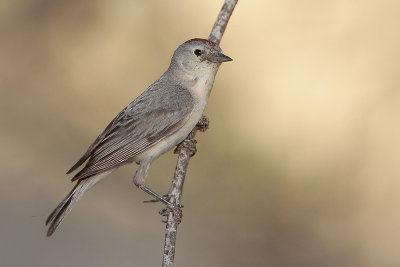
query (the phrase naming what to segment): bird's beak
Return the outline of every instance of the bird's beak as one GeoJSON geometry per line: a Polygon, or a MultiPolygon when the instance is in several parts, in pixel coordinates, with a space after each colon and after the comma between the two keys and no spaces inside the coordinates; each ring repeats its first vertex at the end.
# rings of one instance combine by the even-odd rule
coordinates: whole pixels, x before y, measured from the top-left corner
{"type": "Polygon", "coordinates": [[[208,60],[215,63],[220,63],[230,61],[234,60],[233,59],[227,56],[222,53],[218,53],[214,54],[210,54],[207,58],[207,60],[208,60]]]}

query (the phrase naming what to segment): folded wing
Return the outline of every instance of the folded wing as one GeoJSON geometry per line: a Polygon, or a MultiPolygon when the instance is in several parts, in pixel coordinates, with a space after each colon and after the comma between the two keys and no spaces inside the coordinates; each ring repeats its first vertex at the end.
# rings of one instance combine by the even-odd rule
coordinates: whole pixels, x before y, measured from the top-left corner
{"type": "Polygon", "coordinates": [[[111,169],[115,168],[128,162],[134,157],[160,141],[164,138],[174,133],[184,125],[193,109],[193,99],[189,92],[181,86],[171,85],[165,82],[159,80],[116,116],[101,134],[97,138],[82,157],[67,173],[74,171],[87,160],[88,161],[84,168],[72,178],[72,181],[84,179],[111,169]]]}

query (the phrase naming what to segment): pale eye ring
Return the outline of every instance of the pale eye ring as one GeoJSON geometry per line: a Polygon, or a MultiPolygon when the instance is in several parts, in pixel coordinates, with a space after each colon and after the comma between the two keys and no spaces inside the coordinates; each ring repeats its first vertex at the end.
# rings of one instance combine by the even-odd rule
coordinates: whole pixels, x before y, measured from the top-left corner
{"type": "Polygon", "coordinates": [[[202,53],[202,51],[200,49],[196,49],[195,51],[194,49],[194,53],[196,56],[200,56],[202,53]]]}

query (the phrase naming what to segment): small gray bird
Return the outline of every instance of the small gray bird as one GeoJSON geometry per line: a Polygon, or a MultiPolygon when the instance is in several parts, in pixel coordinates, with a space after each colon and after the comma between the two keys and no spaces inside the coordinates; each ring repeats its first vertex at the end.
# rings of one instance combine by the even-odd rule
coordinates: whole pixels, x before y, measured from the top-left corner
{"type": "Polygon", "coordinates": [[[140,165],[134,176],[133,181],[136,186],[167,204],[167,201],[144,185],[150,164],[160,156],[184,140],[200,119],[207,104],[217,70],[222,62],[231,61],[230,57],[224,55],[218,45],[205,39],[196,38],[188,41],[179,46],[174,53],[169,67],[165,73],[137,98],[117,115],[89,147],[86,152],[79,160],[67,173],[68,174],[74,171],[86,161],[86,165],[71,179],[77,182],[73,189],[49,216],[46,221],[46,225],[50,225],[46,236],[51,236],[83,194],[112,171],[118,167],[131,162],[135,162],[140,165]]]}

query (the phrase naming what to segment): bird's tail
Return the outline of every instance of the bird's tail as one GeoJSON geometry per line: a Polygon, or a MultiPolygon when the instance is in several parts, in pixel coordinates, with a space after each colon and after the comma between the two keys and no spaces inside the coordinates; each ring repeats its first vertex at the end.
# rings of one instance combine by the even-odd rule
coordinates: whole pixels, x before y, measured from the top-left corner
{"type": "Polygon", "coordinates": [[[90,177],[83,180],[79,180],[71,191],[49,216],[46,221],[46,225],[49,225],[49,230],[48,228],[47,236],[51,236],[62,222],[67,214],[68,214],[82,196],[88,190],[103,178],[105,176],[100,174],[96,176],[90,177]]]}

